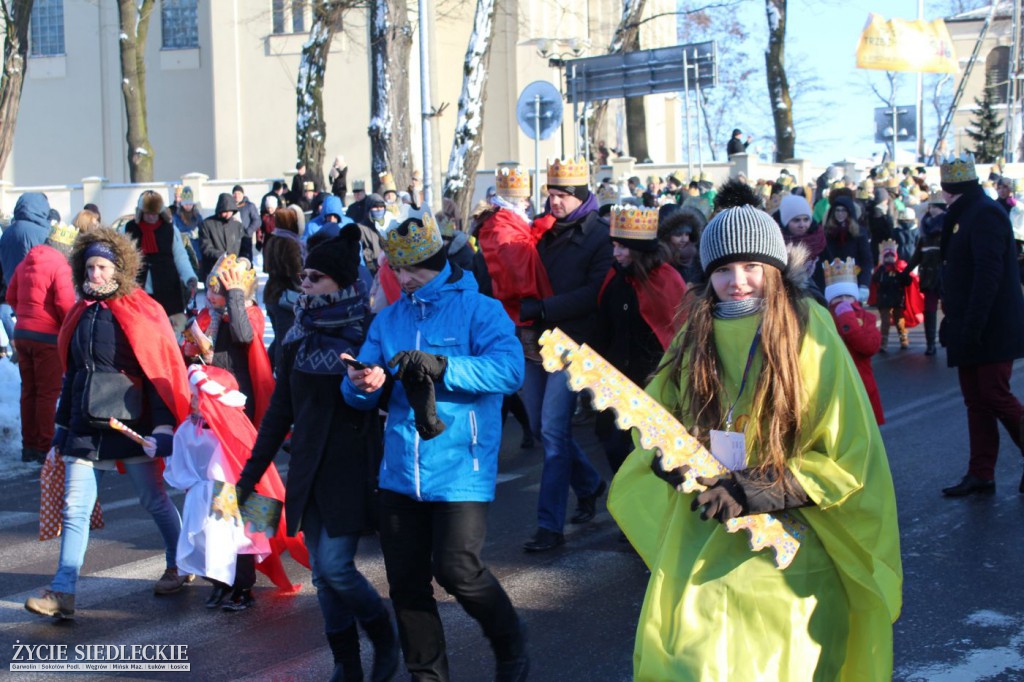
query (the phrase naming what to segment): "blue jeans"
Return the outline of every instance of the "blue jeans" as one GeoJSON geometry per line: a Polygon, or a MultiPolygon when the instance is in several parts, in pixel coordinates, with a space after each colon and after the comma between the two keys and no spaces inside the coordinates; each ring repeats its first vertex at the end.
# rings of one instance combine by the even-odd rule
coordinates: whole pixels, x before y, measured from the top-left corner
{"type": "Polygon", "coordinates": [[[313,583],[317,590],[318,599],[325,623],[325,631],[328,636],[342,632],[354,624],[354,619],[364,624],[387,614],[381,597],[355,566],[354,560],[360,535],[356,533],[330,537],[323,525],[315,502],[311,502],[303,515],[302,526],[305,544],[308,549],[313,583]]]}
{"type": "Polygon", "coordinates": [[[539,433],[543,445],[545,458],[538,501],[538,527],[561,533],[565,523],[569,486],[578,497],[592,495],[600,485],[601,477],[573,437],[572,420],[577,395],[570,389],[566,372],[547,373],[539,363],[527,361],[522,396],[535,435],[539,433]]]}
{"type": "Polygon", "coordinates": [[[13,345],[12,341],[15,324],[13,318],[13,310],[12,306],[6,303],[0,303],[0,324],[3,332],[2,346],[10,346],[13,352],[13,345]]]}
{"type": "MultiPolygon", "coordinates": [[[[51,583],[51,590],[58,592],[75,593],[77,581],[84,559],[89,537],[90,517],[97,498],[98,483],[105,471],[77,463],[79,459],[66,456],[65,493],[63,516],[63,528],[58,570],[51,583]]],[[[163,538],[165,547],[166,567],[171,568],[176,567],[176,550],[181,528],[181,519],[178,511],[165,490],[162,475],[158,462],[153,461],[124,464],[138,496],[141,506],[151,514],[163,538]]]]}

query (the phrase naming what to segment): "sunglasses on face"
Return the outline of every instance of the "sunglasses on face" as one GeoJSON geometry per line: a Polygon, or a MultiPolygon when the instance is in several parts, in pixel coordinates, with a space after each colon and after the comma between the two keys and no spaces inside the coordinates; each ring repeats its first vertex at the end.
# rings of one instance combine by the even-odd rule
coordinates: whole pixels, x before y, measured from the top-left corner
{"type": "Polygon", "coordinates": [[[322,279],[329,278],[329,276],[325,274],[319,272],[311,271],[304,271],[300,273],[300,280],[309,280],[310,283],[314,284],[318,283],[322,279]]]}

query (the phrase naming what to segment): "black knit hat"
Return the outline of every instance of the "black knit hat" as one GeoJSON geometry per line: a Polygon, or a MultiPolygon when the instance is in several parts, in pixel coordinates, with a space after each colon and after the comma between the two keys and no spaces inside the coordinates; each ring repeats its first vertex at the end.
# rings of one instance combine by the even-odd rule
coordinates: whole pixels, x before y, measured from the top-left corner
{"type": "Polygon", "coordinates": [[[353,223],[344,227],[338,236],[330,239],[318,245],[312,249],[306,258],[305,268],[316,270],[327,275],[342,289],[349,287],[355,282],[358,276],[359,260],[359,230],[353,223]]]}
{"type": "Polygon", "coordinates": [[[763,263],[784,270],[789,261],[784,240],[778,224],[765,212],[751,206],[739,206],[719,212],[702,231],[700,242],[700,260],[707,277],[717,268],[733,262],[748,261],[763,263]]]}

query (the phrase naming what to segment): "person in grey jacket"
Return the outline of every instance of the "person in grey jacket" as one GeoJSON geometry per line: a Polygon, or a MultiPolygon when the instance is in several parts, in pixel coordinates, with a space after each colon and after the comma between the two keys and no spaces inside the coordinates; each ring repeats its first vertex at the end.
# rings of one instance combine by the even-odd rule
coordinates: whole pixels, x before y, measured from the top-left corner
{"type": "Polygon", "coordinates": [[[232,195],[236,203],[238,211],[237,218],[243,226],[244,230],[238,255],[252,260],[253,238],[261,224],[260,212],[257,206],[251,202],[245,194],[242,186],[236,184],[232,190],[232,195]]]}
{"type": "Polygon", "coordinates": [[[235,218],[238,211],[237,203],[230,194],[222,193],[218,198],[214,215],[203,221],[200,230],[200,240],[202,252],[201,277],[205,280],[220,257],[228,253],[239,254],[245,229],[242,224],[235,218]]]}

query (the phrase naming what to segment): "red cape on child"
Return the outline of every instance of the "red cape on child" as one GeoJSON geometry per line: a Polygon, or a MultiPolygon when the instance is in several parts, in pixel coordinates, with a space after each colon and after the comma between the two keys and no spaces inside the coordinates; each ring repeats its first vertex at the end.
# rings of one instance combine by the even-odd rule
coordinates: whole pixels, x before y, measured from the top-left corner
{"type": "MultiPolygon", "coordinates": [[[[253,329],[253,342],[249,344],[248,353],[248,361],[253,393],[254,411],[254,424],[257,429],[269,405],[270,399],[274,389],[274,378],[266,348],[263,343],[263,337],[265,326],[265,319],[261,310],[256,305],[247,305],[246,310],[249,321],[253,329]]],[[[209,308],[205,308],[196,315],[196,320],[201,330],[206,333],[212,320],[209,308]]]]}
{"type": "Polygon", "coordinates": [[[478,231],[477,238],[491,281],[493,296],[500,301],[514,324],[521,324],[519,317],[522,298],[530,298],[542,300],[554,294],[545,268],[536,249],[537,238],[550,226],[543,220],[544,229],[535,235],[529,222],[514,212],[506,209],[498,209],[485,218],[478,231]]]}
{"type": "MultiPolygon", "coordinates": [[[[228,406],[213,397],[200,392],[200,410],[204,419],[214,433],[225,455],[225,475],[236,484],[241,472],[249,458],[258,433],[242,409],[228,406]]],[[[264,574],[280,589],[287,592],[296,592],[301,586],[290,582],[282,563],[281,556],[287,550],[295,560],[306,568],[310,567],[308,552],[301,533],[294,537],[288,537],[285,514],[283,510],[276,533],[269,540],[272,554],[256,565],[257,569],[264,574]]],[[[285,488],[275,465],[271,463],[254,490],[263,495],[283,502],[285,498],[285,488]]]]}
{"type": "MultiPolygon", "coordinates": [[[[676,269],[665,263],[663,263],[650,272],[646,283],[639,282],[635,277],[627,276],[626,281],[631,285],[637,296],[640,314],[644,320],[652,330],[665,351],[682,324],[682,320],[676,314],[686,293],[686,285],[676,269]]],[[[598,296],[600,301],[609,282],[614,278],[616,271],[614,267],[607,273],[598,296]]]]}
{"type": "MultiPolygon", "coordinates": [[[[918,274],[910,272],[911,283],[905,288],[904,305],[902,313],[906,328],[915,327],[923,321],[924,313],[924,299],[920,289],[918,274]]],[[[872,277],[867,304],[874,305],[877,300],[877,284],[872,277]]],[[[908,265],[906,261],[900,259],[895,266],[898,272],[903,272],[908,265]]]]}

